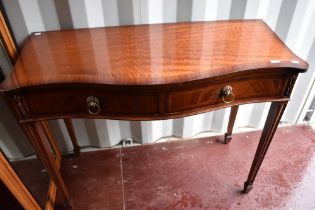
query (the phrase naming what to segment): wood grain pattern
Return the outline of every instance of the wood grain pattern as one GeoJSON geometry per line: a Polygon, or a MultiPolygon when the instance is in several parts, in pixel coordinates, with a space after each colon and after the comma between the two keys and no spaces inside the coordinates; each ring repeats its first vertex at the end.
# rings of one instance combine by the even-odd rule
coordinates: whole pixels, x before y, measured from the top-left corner
{"type": "Polygon", "coordinates": [[[273,69],[260,69],[244,72],[239,72],[201,80],[182,83],[181,85],[145,86],[143,85],[126,87],[122,85],[101,85],[81,84],[76,85],[66,84],[58,86],[31,87],[21,90],[14,90],[2,93],[8,98],[10,106],[15,108],[17,114],[22,122],[37,120],[52,119],[75,118],[98,118],[113,119],[136,120],[144,120],[176,118],[201,113],[226,107],[236,105],[247,103],[285,100],[289,100],[288,89],[291,89],[291,76],[293,72],[283,68],[276,71],[273,69]],[[94,96],[99,100],[100,110],[99,114],[91,116],[87,108],[87,97],[94,96]],[[224,103],[221,94],[221,89],[228,85],[232,86],[235,97],[234,101],[229,104],[224,103]]]}
{"type": "MultiPolygon", "coordinates": [[[[0,85],[1,93],[22,124],[24,129],[67,204],[69,204],[69,194],[46,144],[50,135],[38,121],[50,119],[89,118],[99,118],[133,120],[149,120],[177,118],[231,106],[236,107],[240,104],[269,101],[273,102],[255,159],[248,180],[245,185],[244,193],[250,189],[266,152],[285,106],[288,101],[298,73],[307,71],[308,64],[292,53],[262,20],[236,20],[234,21],[198,22],[114,27],[46,32],[39,34],[32,34],[26,42],[11,75],[0,85]],[[223,97],[222,89],[231,85],[233,98],[227,104],[223,97]],[[88,102],[92,95],[93,101],[88,102]]],[[[231,132],[236,115],[235,109],[231,117],[228,132],[231,132]]]]}
{"type": "Polygon", "coordinates": [[[275,98],[282,98],[286,81],[285,72],[278,70],[278,71],[269,73],[265,72],[264,74],[258,75],[248,71],[246,75],[233,77],[232,75],[227,79],[223,79],[219,81],[212,80],[212,81],[206,84],[199,84],[188,87],[184,87],[169,91],[166,94],[167,101],[166,112],[172,113],[173,112],[178,112],[192,110],[198,108],[214,105],[226,104],[223,101],[220,93],[223,88],[228,85],[232,86],[235,97],[234,103],[241,101],[248,101],[248,99],[252,99],[275,98]]]}
{"type": "Polygon", "coordinates": [[[259,68],[272,68],[276,71],[280,67],[292,68],[299,72],[303,72],[309,65],[292,53],[262,20],[236,20],[234,21],[223,21],[163,24],[112,27],[88,29],[43,32],[39,35],[33,34],[27,39],[11,76],[1,84],[0,89],[7,90],[36,85],[63,83],[90,83],[119,85],[151,85],[179,83],[259,68]]]}

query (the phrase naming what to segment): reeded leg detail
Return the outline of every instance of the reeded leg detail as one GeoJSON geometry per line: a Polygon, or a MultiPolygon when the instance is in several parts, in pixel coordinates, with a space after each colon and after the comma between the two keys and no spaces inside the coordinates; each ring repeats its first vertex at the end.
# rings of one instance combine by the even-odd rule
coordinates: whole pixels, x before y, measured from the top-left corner
{"type": "Polygon", "coordinates": [[[237,114],[237,113],[239,106],[237,105],[232,107],[231,108],[229,119],[227,131],[225,134],[224,143],[227,144],[230,142],[231,142],[232,138],[232,132],[235,121],[237,114]]]}
{"type": "Polygon", "coordinates": [[[247,180],[244,184],[243,194],[244,193],[248,193],[253,187],[253,183],[260,167],[262,163],[268,149],[273,137],[279,123],[282,115],[285,109],[287,102],[272,102],[262,133],[257,149],[255,155],[247,180]]]}

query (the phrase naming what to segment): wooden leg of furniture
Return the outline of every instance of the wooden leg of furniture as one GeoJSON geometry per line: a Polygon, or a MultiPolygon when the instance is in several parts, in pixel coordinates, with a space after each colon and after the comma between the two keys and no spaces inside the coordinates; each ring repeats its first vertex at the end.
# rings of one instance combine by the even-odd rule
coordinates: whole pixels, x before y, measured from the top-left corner
{"type": "Polygon", "coordinates": [[[40,122],[45,132],[47,138],[51,146],[54,151],[57,158],[61,158],[61,152],[52,133],[50,127],[49,129],[49,125],[47,121],[45,120],[40,122]]]}
{"type": "MultiPolygon", "coordinates": [[[[18,176],[14,171],[10,164],[0,150],[0,180],[2,181],[15,197],[18,201],[23,207],[24,209],[29,210],[38,210],[42,209],[40,207],[34,198],[25,186],[18,176]]],[[[1,203],[0,205],[0,209],[1,207],[1,203]]]]}
{"type": "Polygon", "coordinates": [[[74,152],[76,156],[80,156],[80,147],[79,147],[77,139],[75,133],[73,126],[72,121],[71,119],[64,119],[64,122],[66,126],[68,132],[72,143],[74,148],[74,152]]]}
{"type": "Polygon", "coordinates": [[[253,187],[253,183],[257,174],[258,171],[262,163],[268,149],[273,137],[279,123],[282,115],[285,109],[287,102],[273,102],[271,105],[262,133],[257,149],[255,155],[247,180],[244,184],[243,194],[244,193],[248,193],[253,187]]]}
{"type": "Polygon", "coordinates": [[[58,169],[58,168],[55,163],[55,160],[53,152],[52,153],[53,146],[50,145],[45,130],[41,122],[33,122],[29,123],[25,123],[22,125],[29,139],[46,169],[56,185],[63,198],[64,198],[65,206],[69,206],[70,205],[69,198],[69,194],[64,182],[58,169]]]}
{"type": "Polygon", "coordinates": [[[231,143],[230,142],[232,139],[232,133],[234,124],[237,114],[237,113],[239,106],[238,105],[231,107],[231,109],[229,119],[227,131],[225,134],[224,141],[225,144],[231,143]]]}
{"type": "MultiPolygon", "coordinates": [[[[50,128],[49,127],[48,121],[45,120],[40,122],[45,132],[47,138],[55,154],[55,158],[54,161],[58,171],[59,171],[61,162],[61,152],[52,133],[50,128]]],[[[57,189],[55,183],[53,179],[50,179],[49,186],[48,195],[48,199],[45,206],[45,210],[53,210],[56,196],[57,189]]]]}

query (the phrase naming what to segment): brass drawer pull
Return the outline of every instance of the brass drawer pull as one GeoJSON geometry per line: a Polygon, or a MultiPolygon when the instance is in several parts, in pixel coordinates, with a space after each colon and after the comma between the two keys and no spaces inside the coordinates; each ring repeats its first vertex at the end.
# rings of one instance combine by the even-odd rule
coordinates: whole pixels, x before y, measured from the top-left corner
{"type": "Polygon", "coordinates": [[[100,113],[101,108],[99,103],[99,99],[93,96],[89,96],[87,99],[87,109],[89,113],[95,115],[100,113]]]}
{"type": "Polygon", "coordinates": [[[232,103],[233,102],[235,97],[233,92],[232,91],[232,87],[229,85],[225,86],[221,91],[221,94],[223,102],[227,104],[230,103],[232,103]]]}

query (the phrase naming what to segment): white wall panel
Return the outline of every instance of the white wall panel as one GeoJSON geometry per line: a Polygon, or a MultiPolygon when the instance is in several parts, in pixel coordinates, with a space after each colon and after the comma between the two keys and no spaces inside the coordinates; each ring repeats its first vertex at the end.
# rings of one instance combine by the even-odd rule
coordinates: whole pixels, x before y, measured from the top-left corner
{"type": "Polygon", "coordinates": [[[141,14],[142,22],[145,23],[151,23],[151,24],[155,23],[159,23],[163,22],[163,2],[162,0],[158,0],[153,2],[152,1],[144,0],[146,1],[142,1],[141,8],[141,14]]]}
{"type": "Polygon", "coordinates": [[[31,0],[27,1],[19,1],[20,7],[24,9],[21,9],[23,17],[25,21],[26,26],[30,32],[35,31],[45,31],[45,27],[41,13],[41,11],[37,0],[31,0]]]}
{"type": "Polygon", "coordinates": [[[89,27],[88,21],[87,18],[87,11],[85,5],[85,0],[69,0],[69,6],[70,10],[68,11],[71,15],[72,23],[74,28],[82,28],[89,27]]]}
{"type": "Polygon", "coordinates": [[[217,15],[218,11],[218,4],[219,0],[213,0],[211,1],[206,1],[205,10],[205,14],[204,19],[207,20],[216,20],[217,15]]]}
{"type": "MultiPolygon", "coordinates": [[[[314,28],[315,22],[315,1],[311,0],[207,0],[27,0],[4,0],[3,2],[16,39],[20,46],[29,33],[36,31],[72,28],[113,26],[135,24],[162,23],[173,22],[238,19],[251,19],[258,18],[262,19],[291,47],[294,52],[313,63],[315,55],[315,47],[314,40],[315,32],[314,28]]],[[[116,145],[123,139],[130,138],[139,143],[151,143],[161,138],[172,136],[187,138],[205,131],[225,132],[228,121],[230,108],[178,119],[159,121],[142,121],[92,120],[74,119],[74,125],[80,147],[110,147],[116,145]]],[[[314,70],[312,66],[308,73],[299,77],[292,99],[283,118],[284,121],[295,122],[305,103],[309,103],[306,99],[314,79],[314,70]]],[[[242,105],[236,120],[235,127],[249,127],[262,128],[269,109],[270,103],[242,105]]],[[[17,125],[4,127],[2,116],[0,126],[2,143],[1,148],[10,151],[11,157],[19,157],[32,153],[31,147],[26,146],[18,147],[17,142],[11,139],[26,139],[20,131],[15,135],[10,135],[11,131],[7,130],[17,125]]],[[[71,151],[72,147],[69,137],[62,120],[56,120],[49,123],[63,151],[71,151]]],[[[162,43],[160,49],[156,48],[153,52],[158,54],[162,53],[162,43]]],[[[150,33],[162,33],[162,31],[150,29],[150,33]]],[[[162,62],[158,59],[150,62],[158,65],[162,62]]],[[[312,100],[313,94],[308,100],[312,100]]]]}
{"type": "MultiPolygon", "coordinates": [[[[213,115],[212,119],[213,119],[211,127],[211,130],[215,132],[225,132],[228,122],[230,110],[230,108],[225,108],[227,109],[222,109],[214,112],[213,115]]],[[[236,125],[235,123],[235,127],[238,127],[237,123],[236,125]]]]}
{"type": "Polygon", "coordinates": [[[104,0],[102,1],[103,13],[105,26],[115,26],[119,25],[119,16],[118,5],[116,0],[104,0]]]}
{"type": "Polygon", "coordinates": [[[315,21],[315,1],[311,0],[303,0],[298,2],[291,23],[286,41],[287,45],[296,53],[311,64],[309,69],[307,73],[303,74],[298,77],[297,81],[292,93],[292,98],[295,100],[291,100],[288,105],[283,117],[284,121],[291,122],[301,122],[304,118],[306,112],[314,96],[314,94],[310,96],[308,94],[310,90],[315,77],[314,70],[314,66],[315,50],[311,50],[315,43],[314,29],[315,21]],[[308,101],[307,99],[308,95],[309,97],[308,101]]]}
{"type": "Polygon", "coordinates": [[[215,19],[220,20],[225,20],[230,18],[230,12],[232,0],[219,0],[217,5],[217,9],[218,7],[216,14],[217,12],[217,18],[215,19]]]}
{"type": "MultiPolygon", "coordinates": [[[[176,22],[177,20],[177,0],[162,0],[163,1],[163,11],[162,9],[163,14],[163,18],[160,22],[168,23],[169,22],[176,22]]],[[[150,3],[155,4],[155,1],[149,0],[148,0],[150,3]]],[[[161,0],[157,0],[157,1],[161,1],[161,0]]]]}
{"type": "MultiPolygon", "coordinates": [[[[244,19],[252,19],[259,18],[260,13],[264,13],[267,9],[269,4],[269,2],[265,0],[266,1],[256,0],[252,0],[247,2],[244,17],[244,19]]],[[[260,17],[261,19],[263,18],[261,17],[260,17]]]]}
{"type": "Polygon", "coordinates": [[[207,5],[209,1],[205,0],[200,0],[196,1],[192,1],[191,10],[191,20],[194,21],[206,20],[206,13],[207,5]]]}
{"type": "MultiPolygon", "coordinates": [[[[86,8],[87,18],[88,26],[91,27],[101,27],[105,25],[105,21],[103,11],[103,4],[101,0],[85,0],[85,4],[86,8]]],[[[117,10],[117,7],[115,7],[113,8],[117,10]]]]}
{"type": "MultiPolygon", "coordinates": [[[[49,125],[54,135],[59,146],[62,151],[69,151],[73,150],[73,146],[72,146],[70,138],[65,126],[63,120],[55,120],[49,122],[49,125]]],[[[82,135],[76,131],[78,139],[82,138],[82,135]]],[[[86,142],[80,142],[80,145],[84,146],[85,145],[84,143],[86,142]]],[[[80,126],[76,125],[75,127],[76,129],[80,126]]],[[[75,120],[73,122],[75,125],[75,120]]],[[[88,144],[87,142],[86,144],[88,144]]]]}
{"type": "Polygon", "coordinates": [[[265,20],[269,26],[270,27],[273,29],[276,27],[277,22],[280,11],[281,6],[282,2],[282,0],[274,0],[276,1],[271,1],[269,2],[268,15],[267,15],[265,20]]]}

